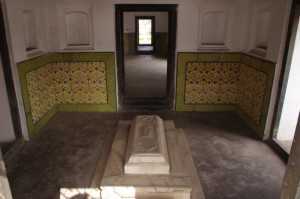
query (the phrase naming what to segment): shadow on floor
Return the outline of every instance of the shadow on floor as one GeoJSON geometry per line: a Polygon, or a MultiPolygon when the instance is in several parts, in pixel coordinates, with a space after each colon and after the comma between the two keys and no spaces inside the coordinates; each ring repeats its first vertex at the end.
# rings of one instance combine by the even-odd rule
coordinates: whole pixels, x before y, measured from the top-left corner
{"type": "Polygon", "coordinates": [[[98,160],[104,157],[99,155],[105,145],[112,145],[105,140],[110,135],[114,134],[119,120],[131,120],[136,114],[157,114],[165,120],[174,120],[176,128],[183,128],[185,133],[204,193],[207,199],[278,199],[285,170],[285,164],[272,150],[269,146],[258,140],[249,127],[234,113],[200,113],[168,112],[129,112],[107,113],[71,113],[59,112],[54,117],[30,142],[26,144],[18,155],[6,165],[9,179],[14,199],[59,198],[61,188],[89,188],[98,160]]]}

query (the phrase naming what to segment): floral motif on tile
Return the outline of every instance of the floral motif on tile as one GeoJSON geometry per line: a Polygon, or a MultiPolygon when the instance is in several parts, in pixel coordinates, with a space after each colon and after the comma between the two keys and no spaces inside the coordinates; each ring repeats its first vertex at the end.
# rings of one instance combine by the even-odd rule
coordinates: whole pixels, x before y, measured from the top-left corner
{"type": "Polygon", "coordinates": [[[56,104],[55,98],[54,87],[52,83],[51,85],[51,81],[53,78],[50,71],[52,70],[51,64],[47,64],[37,69],[27,73],[26,76],[29,99],[33,124],[34,124],[40,120],[43,115],[53,108],[56,104]]]}
{"type": "Polygon", "coordinates": [[[239,77],[240,64],[238,63],[221,63],[222,65],[222,71],[220,83],[220,98],[224,100],[223,101],[222,103],[227,104],[235,104],[237,103],[238,87],[239,77]]]}
{"type": "Polygon", "coordinates": [[[56,105],[61,104],[102,104],[107,103],[106,76],[105,62],[56,62],[54,63],[50,63],[27,73],[26,74],[26,79],[29,99],[33,124],[35,124],[50,110],[56,105]]]}
{"type": "Polygon", "coordinates": [[[199,62],[187,63],[186,71],[185,90],[185,104],[236,104],[251,118],[258,124],[260,123],[261,116],[267,77],[265,73],[243,64],[239,63],[221,63],[199,62]]]}
{"type": "Polygon", "coordinates": [[[69,62],[57,62],[52,64],[54,65],[53,69],[53,82],[55,90],[55,95],[57,100],[57,104],[64,104],[69,103],[71,102],[72,92],[72,88],[70,82],[70,71],[69,62]]]}
{"type": "Polygon", "coordinates": [[[264,73],[251,67],[241,64],[240,69],[240,73],[239,78],[240,80],[239,87],[238,104],[241,109],[251,118],[257,123],[259,124],[260,122],[262,111],[263,102],[266,86],[266,81],[267,75],[264,73]]]}
{"type": "Polygon", "coordinates": [[[100,104],[107,103],[106,77],[105,64],[104,62],[71,62],[70,64],[71,78],[70,82],[72,89],[72,103],[87,103],[100,104]]]}
{"type": "Polygon", "coordinates": [[[185,87],[186,85],[185,94],[185,104],[232,104],[236,102],[236,96],[238,92],[237,83],[238,79],[239,63],[225,63],[197,62],[187,63],[186,72],[186,76],[185,87]]]}

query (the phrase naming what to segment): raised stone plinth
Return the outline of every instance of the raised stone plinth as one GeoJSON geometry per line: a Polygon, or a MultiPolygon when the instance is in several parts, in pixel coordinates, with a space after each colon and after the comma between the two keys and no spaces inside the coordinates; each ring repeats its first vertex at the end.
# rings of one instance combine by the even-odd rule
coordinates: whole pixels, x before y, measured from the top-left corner
{"type": "Polygon", "coordinates": [[[173,121],[162,121],[158,116],[137,116],[132,122],[128,121],[120,121],[117,130],[108,160],[100,186],[101,194],[101,199],[110,199],[114,198],[125,199],[160,199],[164,198],[173,199],[205,199],[193,161],[191,157],[184,133],[182,129],[176,129],[173,121]]]}
{"type": "Polygon", "coordinates": [[[124,168],[125,174],[169,174],[170,169],[168,152],[163,123],[162,119],[157,116],[136,116],[131,123],[128,143],[127,147],[126,160],[125,167],[124,168]]]}

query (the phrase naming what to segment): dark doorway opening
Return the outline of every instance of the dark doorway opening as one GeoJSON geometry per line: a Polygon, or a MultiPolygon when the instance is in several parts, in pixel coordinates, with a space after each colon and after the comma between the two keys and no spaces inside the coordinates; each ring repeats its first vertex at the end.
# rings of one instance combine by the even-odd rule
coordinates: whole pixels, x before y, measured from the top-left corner
{"type": "Polygon", "coordinates": [[[119,110],[123,110],[142,109],[147,110],[174,109],[175,77],[175,58],[176,36],[177,12],[177,5],[171,4],[118,4],[115,6],[116,24],[116,37],[118,80],[118,98],[119,110]],[[157,30],[157,24],[162,21],[154,18],[161,14],[165,16],[166,25],[161,25],[166,29],[166,33],[162,33],[157,30]],[[128,18],[129,14],[135,16],[135,30],[131,36],[132,29],[125,23],[128,18]],[[140,21],[146,23],[146,37],[144,34],[144,41],[140,40],[140,21]],[[130,38],[135,38],[135,47],[133,55],[129,53],[133,50],[128,43],[130,43],[130,38]],[[161,50],[166,47],[165,51],[161,50]],[[149,32],[151,26],[151,34],[149,32]],[[163,37],[162,35],[168,35],[163,37]]]}

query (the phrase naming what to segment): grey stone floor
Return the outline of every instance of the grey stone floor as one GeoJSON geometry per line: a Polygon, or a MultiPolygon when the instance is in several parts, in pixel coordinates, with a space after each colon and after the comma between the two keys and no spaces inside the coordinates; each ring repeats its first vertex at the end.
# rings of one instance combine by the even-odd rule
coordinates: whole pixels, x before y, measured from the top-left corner
{"type": "Polygon", "coordinates": [[[166,57],[151,55],[125,55],[125,90],[126,96],[131,97],[162,97],[166,96],[167,76],[167,59],[166,57]]]}
{"type": "MultiPolygon", "coordinates": [[[[258,140],[249,127],[245,125],[241,119],[233,113],[200,113],[170,112],[145,112],[141,114],[156,114],[167,120],[174,120],[176,128],[184,128],[191,152],[206,199],[275,199],[279,198],[281,186],[286,166],[268,145],[258,140]]],[[[105,158],[100,155],[103,146],[112,144],[105,139],[110,135],[114,134],[119,120],[130,120],[140,112],[96,113],[68,113],[60,112],[28,143],[24,146],[18,155],[6,165],[9,179],[14,199],[33,199],[37,198],[46,199],[54,199],[59,198],[60,188],[89,188],[99,158],[105,158]]]]}

